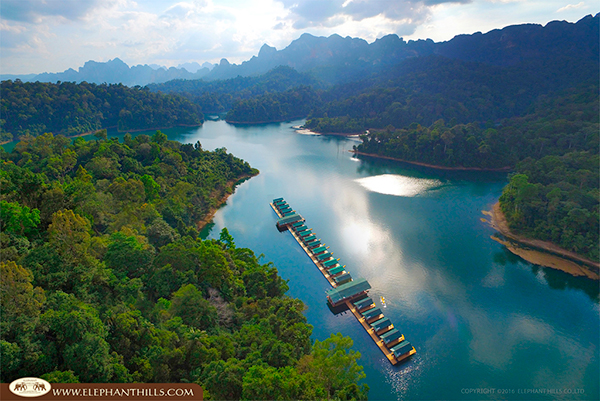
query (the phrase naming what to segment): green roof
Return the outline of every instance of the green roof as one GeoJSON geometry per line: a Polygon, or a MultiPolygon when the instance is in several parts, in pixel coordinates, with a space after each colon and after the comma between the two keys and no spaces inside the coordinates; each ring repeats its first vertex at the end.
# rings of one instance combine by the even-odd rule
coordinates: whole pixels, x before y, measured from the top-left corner
{"type": "Polygon", "coordinates": [[[328,248],[324,246],[320,246],[318,247],[313,249],[312,252],[316,254],[322,252],[326,251],[327,249],[328,248]]]}
{"type": "Polygon", "coordinates": [[[282,218],[277,221],[277,225],[279,225],[279,226],[288,224],[301,220],[303,220],[302,216],[296,213],[297,214],[295,214],[285,217],[282,218]]]}
{"type": "Polygon", "coordinates": [[[312,234],[312,235],[307,236],[303,238],[300,238],[305,242],[309,242],[311,240],[316,239],[316,235],[312,234]]]}
{"type": "Polygon", "coordinates": [[[372,323],[371,324],[371,328],[372,326],[375,331],[378,331],[391,325],[392,324],[390,320],[389,319],[384,317],[384,318],[378,320],[372,323]]]}
{"type": "Polygon", "coordinates": [[[334,259],[330,260],[323,262],[323,266],[327,267],[331,267],[336,265],[337,264],[338,264],[339,259],[334,259]]]}
{"type": "Polygon", "coordinates": [[[411,351],[413,347],[412,346],[410,342],[406,341],[402,341],[402,342],[395,346],[390,349],[390,351],[392,351],[396,357],[398,357],[411,351]]]}
{"type": "Polygon", "coordinates": [[[373,304],[373,300],[369,297],[366,298],[356,302],[354,302],[354,305],[359,309],[361,309],[365,307],[373,304]]]}
{"type": "Polygon", "coordinates": [[[349,272],[348,274],[347,272],[335,277],[334,276],[334,281],[339,284],[343,284],[344,283],[352,280],[352,277],[349,272]]]}
{"type": "Polygon", "coordinates": [[[380,338],[384,340],[386,340],[391,337],[392,337],[397,333],[399,333],[399,331],[395,328],[387,332],[380,335],[380,338]]]}
{"type": "Polygon", "coordinates": [[[295,222],[297,223],[293,223],[292,226],[294,227],[298,227],[303,225],[305,223],[301,222],[295,222]]]}
{"type": "Polygon", "coordinates": [[[382,340],[383,340],[385,344],[388,344],[402,337],[402,334],[395,328],[385,333],[380,336],[382,340]]]}
{"type": "Polygon", "coordinates": [[[320,260],[324,260],[329,258],[333,256],[331,253],[327,252],[326,253],[319,255],[315,256],[320,260]]]}
{"type": "Polygon", "coordinates": [[[382,313],[381,309],[377,307],[376,307],[362,313],[362,314],[367,320],[377,316],[381,315],[382,313]]]}
{"type": "Polygon", "coordinates": [[[371,287],[367,280],[362,278],[340,285],[333,289],[327,291],[326,294],[333,304],[335,304],[346,299],[356,295],[371,288],[371,287]]]}
{"type": "Polygon", "coordinates": [[[308,236],[308,235],[312,234],[311,229],[310,229],[303,231],[299,233],[300,237],[308,236]]]}
{"type": "Polygon", "coordinates": [[[337,274],[343,271],[344,271],[344,267],[340,266],[332,268],[327,272],[332,275],[337,274]]]}

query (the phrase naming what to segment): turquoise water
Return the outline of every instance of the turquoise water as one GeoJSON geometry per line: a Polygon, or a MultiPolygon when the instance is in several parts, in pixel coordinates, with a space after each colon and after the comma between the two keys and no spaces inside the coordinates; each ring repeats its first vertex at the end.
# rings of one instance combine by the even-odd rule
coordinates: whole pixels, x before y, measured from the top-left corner
{"type": "Polygon", "coordinates": [[[535,266],[515,256],[489,237],[495,232],[482,221],[482,210],[490,210],[506,182],[506,174],[445,172],[375,159],[355,159],[348,151],[357,141],[344,138],[302,135],[289,128],[302,122],[236,127],[221,121],[208,121],[201,128],[164,130],[172,139],[193,143],[199,140],[205,149],[225,148],[261,171],[260,175],[242,183],[216,215],[207,236],[216,237],[223,226],[228,228],[239,246],[249,247],[275,264],[290,286],[289,295],[302,299],[307,306],[306,315],[313,327],[313,338],[323,340],[336,331],[354,338],[354,348],[361,353],[372,400],[495,399],[599,399],[599,307],[597,282],[535,266]],[[364,277],[372,284],[371,297],[385,296],[387,303],[384,313],[415,347],[418,353],[407,362],[393,367],[350,313],[334,316],[327,307],[324,293],[330,286],[289,233],[279,233],[275,227],[276,217],[268,201],[283,196],[300,214],[355,277],[364,277]]]}
{"type": "Polygon", "coordinates": [[[289,128],[293,123],[237,127],[214,121],[178,138],[187,142],[200,141],[205,149],[224,147],[260,170],[262,174],[240,185],[215,217],[211,235],[216,237],[223,226],[228,228],[239,246],[249,247],[275,263],[283,277],[289,280],[290,295],[302,299],[307,305],[306,317],[314,327],[313,338],[322,339],[337,331],[352,337],[367,375],[371,399],[597,399],[599,395],[599,312],[597,283],[549,269],[536,267],[513,255],[490,237],[495,231],[481,221],[482,210],[490,210],[506,182],[506,174],[444,172],[374,159],[358,160],[348,152],[357,141],[343,138],[301,135],[289,128]],[[385,295],[387,306],[384,312],[418,351],[408,363],[392,366],[350,313],[334,316],[327,307],[324,294],[329,285],[289,233],[279,233],[274,226],[276,216],[267,203],[280,196],[305,217],[307,223],[355,277],[364,277],[371,283],[374,300],[385,295]]]}

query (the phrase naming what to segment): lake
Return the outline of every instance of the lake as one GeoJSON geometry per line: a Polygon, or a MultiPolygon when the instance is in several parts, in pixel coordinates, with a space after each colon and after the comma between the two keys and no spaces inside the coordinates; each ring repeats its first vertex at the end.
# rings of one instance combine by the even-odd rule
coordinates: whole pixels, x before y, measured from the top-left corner
{"type": "Polygon", "coordinates": [[[599,307],[597,282],[531,264],[515,256],[489,237],[495,232],[481,219],[497,200],[508,177],[502,173],[442,171],[376,159],[356,159],[349,151],[358,140],[339,137],[303,135],[290,128],[303,121],[255,126],[234,126],[221,121],[208,121],[200,128],[162,130],[172,139],[192,143],[200,141],[204,149],[224,148],[259,169],[261,174],[241,184],[216,215],[205,235],[217,238],[222,227],[227,227],[239,247],[248,247],[275,264],[283,278],[289,281],[289,295],[300,299],[307,305],[306,316],[313,328],[313,338],[321,340],[338,331],[354,340],[354,349],[363,355],[359,362],[364,366],[372,400],[497,399],[599,399],[599,307]],[[372,286],[370,294],[379,306],[379,296],[385,296],[387,306],[383,312],[415,347],[418,353],[406,362],[392,366],[350,312],[334,316],[326,305],[325,292],[329,284],[288,232],[279,233],[275,226],[276,216],[268,202],[283,196],[354,277],[365,277],[372,286]]]}

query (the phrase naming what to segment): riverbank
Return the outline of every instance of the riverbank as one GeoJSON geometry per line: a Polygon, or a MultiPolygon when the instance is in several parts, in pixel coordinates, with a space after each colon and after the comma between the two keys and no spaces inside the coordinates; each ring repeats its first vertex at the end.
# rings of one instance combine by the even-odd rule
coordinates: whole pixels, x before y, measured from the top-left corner
{"type": "Polygon", "coordinates": [[[348,150],[356,155],[391,160],[411,164],[441,170],[464,171],[476,171],[499,172],[508,172],[512,170],[512,167],[492,168],[466,167],[455,167],[443,166],[419,162],[390,157],[381,155],[367,153],[354,150],[348,150]]]}
{"type": "MultiPolygon", "coordinates": [[[[129,130],[124,130],[122,131],[118,129],[117,130],[118,133],[132,133],[148,131],[152,131],[168,129],[179,127],[193,128],[202,126],[203,122],[198,125],[193,125],[179,124],[174,126],[168,127],[149,128],[145,129],[129,130]]],[[[75,135],[67,136],[65,137],[70,139],[92,135],[95,133],[104,129],[114,129],[118,127],[112,125],[111,127],[107,127],[96,130],[80,133],[75,135]]],[[[14,139],[10,141],[0,142],[0,146],[13,142],[17,142],[21,140],[17,139],[14,139]]]]}
{"type": "Polygon", "coordinates": [[[508,250],[528,261],[535,264],[564,271],[575,276],[584,276],[594,280],[600,280],[600,264],[564,249],[550,242],[532,239],[521,236],[514,233],[509,229],[508,224],[498,202],[492,206],[491,211],[482,211],[486,216],[490,217],[490,220],[484,220],[505,237],[504,239],[492,235],[492,239],[506,246],[508,250]]]}
{"type": "Polygon", "coordinates": [[[235,180],[231,180],[226,183],[226,193],[222,195],[218,201],[216,206],[210,209],[206,216],[201,220],[196,223],[197,230],[202,232],[202,229],[212,221],[218,209],[222,207],[226,202],[229,197],[234,193],[236,186],[253,177],[257,175],[245,175],[235,180]]]}
{"type": "MultiPolygon", "coordinates": [[[[153,131],[162,130],[180,127],[190,128],[199,127],[203,125],[203,121],[201,124],[188,125],[186,124],[178,124],[174,126],[168,127],[149,128],[145,129],[127,130],[121,130],[117,129],[118,134],[119,133],[131,133],[149,131],[153,131]]],[[[109,127],[112,128],[116,128],[114,127],[109,127]]]]}
{"type": "Polygon", "coordinates": [[[302,126],[292,126],[292,129],[296,130],[297,133],[308,135],[314,135],[329,136],[327,135],[335,136],[339,136],[353,138],[357,138],[362,134],[360,133],[322,133],[310,130],[310,129],[305,128],[302,126]]]}
{"type": "Polygon", "coordinates": [[[288,117],[288,118],[281,120],[283,119],[268,120],[260,121],[239,121],[227,120],[225,117],[224,121],[229,124],[236,125],[258,125],[275,123],[279,123],[290,122],[296,120],[302,119],[304,117],[288,117]]]}

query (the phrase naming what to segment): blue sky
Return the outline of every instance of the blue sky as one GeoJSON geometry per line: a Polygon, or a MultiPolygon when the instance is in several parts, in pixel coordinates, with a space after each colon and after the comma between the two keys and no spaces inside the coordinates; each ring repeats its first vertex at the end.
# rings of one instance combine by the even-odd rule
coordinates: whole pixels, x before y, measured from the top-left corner
{"type": "Polygon", "coordinates": [[[328,36],[334,33],[344,36],[361,37],[369,42],[394,32],[406,40],[431,38],[436,41],[445,41],[460,33],[486,32],[509,25],[524,23],[545,24],[553,20],[577,21],[587,14],[595,14],[599,11],[598,2],[590,0],[373,0],[187,0],[178,1],[156,0],[0,0],[0,74],[20,74],[63,71],[69,68],[77,69],[88,60],[105,61],[118,57],[130,65],[154,63],[173,67],[186,62],[218,62],[222,57],[237,64],[257,54],[264,42],[281,50],[304,32],[319,36],[328,36]]]}

